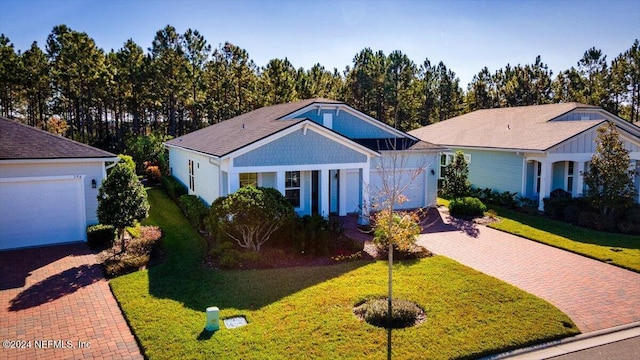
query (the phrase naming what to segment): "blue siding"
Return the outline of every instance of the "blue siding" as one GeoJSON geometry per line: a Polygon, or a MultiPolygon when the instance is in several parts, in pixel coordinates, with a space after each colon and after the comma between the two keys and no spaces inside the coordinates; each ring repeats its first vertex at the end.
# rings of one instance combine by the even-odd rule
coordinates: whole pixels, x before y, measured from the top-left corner
{"type": "Polygon", "coordinates": [[[487,151],[477,150],[461,150],[465,153],[471,155],[471,162],[469,165],[469,179],[473,187],[478,188],[489,188],[501,192],[505,191],[514,192],[521,194],[522,188],[523,157],[510,152],[487,151]]]}
{"type": "Polygon", "coordinates": [[[308,129],[305,136],[302,130],[298,130],[290,134],[266,144],[245,154],[239,156],[232,160],[235,167],[252,166],[269,166],[292,165],[315,164],[342,163],[362,163],[367,161],[367,156],[351,149],[313,131],[314,130],[308,129]]]}
{"type": "Polygon", "coordinates": [[[336,110],[321,110],[319,114],[317,110],[311,110],[298,116],[300,118],[307,118],[319,124],[322,124],[323,114],[328,113],[333,114],[333,130],[351,139],[371,139],[397,137],[396,135],[381,128],[373,125],[345,111],[340,111],[337,117],[335,114],[336,110]]]}

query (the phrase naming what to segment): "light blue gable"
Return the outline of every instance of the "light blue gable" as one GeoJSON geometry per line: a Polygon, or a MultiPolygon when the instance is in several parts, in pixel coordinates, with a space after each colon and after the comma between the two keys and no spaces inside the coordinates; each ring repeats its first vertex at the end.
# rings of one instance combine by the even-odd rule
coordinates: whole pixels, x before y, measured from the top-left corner
{"type": "Polygon", "coordinates": [[[301,129],[275,140],[239,156],[233,159],[234,167],[263,166],[301,165],[310,164],[361,163],[367,162],[367,156],[322,135],[308,128],[305,135],[301,129]]]}
{"type": "Polygon", "coordinates": [[[393,138],[398,135],[374,125],[346,111],[340,111],[336,117],[336,110],[322,110],[318,113],[317,108],[296,116],[299,118],[308,118],[317,123],[322,125],[323,119],[323,114],[333,114],[332,125],[332,129],[337,132],[351,139],[370,139],[393,138]]]}

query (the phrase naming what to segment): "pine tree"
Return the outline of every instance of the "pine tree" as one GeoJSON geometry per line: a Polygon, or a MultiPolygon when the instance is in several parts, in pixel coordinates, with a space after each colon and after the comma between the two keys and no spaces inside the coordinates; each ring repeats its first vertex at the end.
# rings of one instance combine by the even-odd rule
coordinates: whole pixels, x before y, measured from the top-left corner
{"type": "Polygon", "coordinates": [[[596,153],[592,156],[589,171],[584,173],[584,182],[587,187],[585,195],[598,210],[603,215],[617,216],[623,211],[633,204],[637,191],[634,184],[635,170],[630,170],[630,161],[629,150],[625,149],[623,140],[621,140],[614,124],[610,123],[598,129],[598,136],[596,140],[596,153]]]}

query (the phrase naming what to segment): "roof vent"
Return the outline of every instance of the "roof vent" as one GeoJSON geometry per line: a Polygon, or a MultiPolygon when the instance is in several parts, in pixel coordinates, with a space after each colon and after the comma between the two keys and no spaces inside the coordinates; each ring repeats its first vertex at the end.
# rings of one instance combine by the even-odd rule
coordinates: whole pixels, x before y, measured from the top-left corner
{"type": "Polygon", "coordinates": [[[242,127],[243,130],[245,128],[245,124],[243,122],[242,127]]]}

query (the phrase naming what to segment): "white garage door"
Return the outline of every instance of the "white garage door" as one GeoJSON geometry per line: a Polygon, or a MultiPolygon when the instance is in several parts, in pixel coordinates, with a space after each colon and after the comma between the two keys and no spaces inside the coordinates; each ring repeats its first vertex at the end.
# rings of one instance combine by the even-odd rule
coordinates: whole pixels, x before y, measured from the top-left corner
{"type": "MultiPolygon", "coordinates": [[[[425,196],[426,186],[425,181],[426,177],[424,173],[421,174],[416,178],[412,180],[410,179],[415,176],[415,171],[402,171],[398,170],[396,174],[397,183],[399,187],[405,188],[403,194],[407,197],[408,201],[404,202],[401,206],[396,205],[396,209],[411,209],[423,207],[425,206],[425,196]]],[[[370,176],[371,180],[370,193],[372,197],[384,195],[382,176],[383,172],[375,171],[371,171],[370,176]]],[[[376,200],[380,201],[380,199],[372,199],[372,202],[376,200]]],[[[390,185],[393,182],[389,181],[390,185]]]]}
{"type": "Polygon", "coordinates": [[[53,177],[15,178],[0,178],[0,250],[81,241],[86,239],[86,221],[83,176],[57,176],[53,177]]]}

